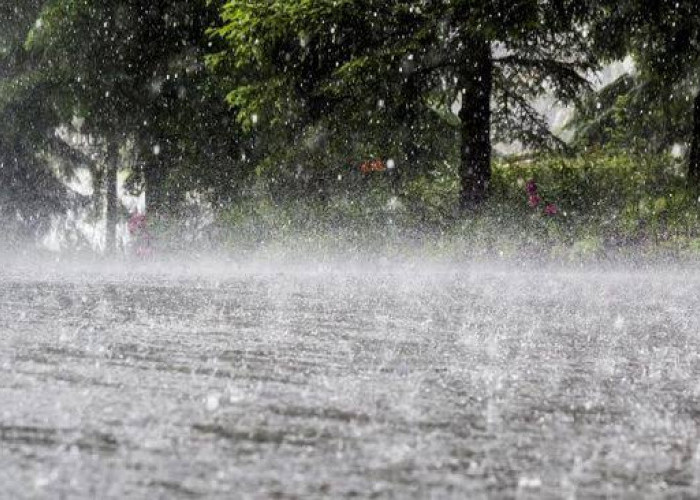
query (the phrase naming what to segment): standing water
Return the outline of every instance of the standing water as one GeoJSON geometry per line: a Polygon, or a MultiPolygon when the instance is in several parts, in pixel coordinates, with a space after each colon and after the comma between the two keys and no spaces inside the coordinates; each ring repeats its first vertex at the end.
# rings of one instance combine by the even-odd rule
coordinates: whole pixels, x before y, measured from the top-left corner
{"type": "Polygon", "coordinates": [[[692,496],[700,492],[700,453],[697,448],[700,418],[700,272],[662,269],[614,271],[601,269],[525,271],[506,266],[397,262],[374,266],[231,263],[194,266],[157,264],[110,268],[13,265],[0,271],[0,484],[5,498],[312,498],[316,497],[557,498],[613,496],[692,496]]]}

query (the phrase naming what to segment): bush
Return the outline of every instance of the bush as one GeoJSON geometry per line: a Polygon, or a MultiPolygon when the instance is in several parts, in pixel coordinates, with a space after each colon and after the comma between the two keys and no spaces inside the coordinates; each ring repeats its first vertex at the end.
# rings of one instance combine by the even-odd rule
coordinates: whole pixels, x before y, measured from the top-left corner
{"type": "Polygon", "coordinates": [[[341,177],[327,189],[323,199],[302,196],[296,191],[289,196],[271,195],[263,189],[252,190],[255,194],[224,211],[221,217],[230,234],[230,243],[238,247],[290,239],[306,241],[343,240],[338,246],[397,248],[410,240],[429,246],[436,251],[474,255],[542,255],[578,259],[596,258],[616,250],[645,247],[655,247],[678,252],[696,253],[700,239],[700,219],[697,196],[686,187],[680,162],[668,156],[637,155],[600,151],[577,157],[541,156],[501,158],[494,162],[490,197],[476,213],[460,214],[456,211],[459,186],[456,168],[447,162],[422,169],[420,174],[402,177],[398,183],[386,172],[349,176],[345,185],[341,177]],[[528,183],[534,179],[539,204],[533,208],[528,202],[528,183]]]}

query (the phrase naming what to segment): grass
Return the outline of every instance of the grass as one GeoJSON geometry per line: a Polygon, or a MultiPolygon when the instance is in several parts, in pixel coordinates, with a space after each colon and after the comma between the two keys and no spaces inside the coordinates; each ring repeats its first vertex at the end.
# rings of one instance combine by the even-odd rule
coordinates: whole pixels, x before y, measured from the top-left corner
{"type": "Polygon", "coordinates": [[[700,257],[700,212],[697,194],[686,187],[683,163],[669,156],[640,156],[606,152],[591,152],[584,156],[569,158],[549,156],[508,158],[495,160],[489,200],[476,212],[464,214],[457,213],[458,181],[455,169],[447,165],[438,166],[419,176],[405,177],[398,184],[385,173],[374,173],[368,176],[349,175],[325,182],[323,195],[294,192],[292,185],[288,195],[271,196],[262,181],[250,196],[222,210],[213,226],[216,238],[237,251],[279,250],[304,252],[370,250],[390,255],[418,250],[440,255],[503,258],[526,256],[571,260],[599,259],[613,256],[700,257]],[[533,179],[543,202],[536,208],[529,206],[526,182],[533,179]],[[556,215],[546,215],[542,207],[551,203],[557,206],[556,215]]]}

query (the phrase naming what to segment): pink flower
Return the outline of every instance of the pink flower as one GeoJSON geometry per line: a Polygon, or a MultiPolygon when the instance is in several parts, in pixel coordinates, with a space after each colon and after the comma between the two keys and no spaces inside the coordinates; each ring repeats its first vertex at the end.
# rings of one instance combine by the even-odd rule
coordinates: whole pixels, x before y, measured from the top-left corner
{"type": "Polygon", "coordinates": [[[537,185],[534,179],[529,179],[526,184],[526,190],[529,195],[537,195],[537,185]]]}
{"type": "Polygon", "coordinates": [[[128,229],[131,234],[142,232],[146,227],[146,216],[143,214],[135,213],[128,219],[128,229]]]}
{"type": "Polygon", "coordinates": [[[529,202],[530,207],[534,208],[540,205],[541,199],[537,194],[531,194],[528,199],[528,204],[529,202]]]}
{"type": "Polygon", "coordinates": [[[147,223],[147,219],[146,215],[135,212],[130,217],[127,224],[128,230],[133,239],[133,248],[134,255],[140,258],[150,258],[154,252],[151,242],[152,237],[148,230],[147,223]]]}
{"type": "Polygon", "coordinates": [[[557,214],[558,212],[558,208],[554,203],[550,203],[545,206],[544,211],[545,215],[547,215],[552,216],[557,214]]]}

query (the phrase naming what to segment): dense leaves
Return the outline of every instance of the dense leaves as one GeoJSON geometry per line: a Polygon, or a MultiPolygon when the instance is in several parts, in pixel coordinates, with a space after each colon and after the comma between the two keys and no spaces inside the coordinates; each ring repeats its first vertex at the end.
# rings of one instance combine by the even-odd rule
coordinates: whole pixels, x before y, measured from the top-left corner
{"type": "Polygon", "coordinates": [[[293,140],[311,124],[330,127],[334,136],[348,140],[344,128],[367,133],[365,143],[378,138],[373,148],[383,154],[400,154],[400,168],[415,169],[422,150],[434,157],[450,152],[435,141],[452,132],[461,154],[464,205],[476,203],[485,195],[490,169],[490,134],[495,131],[497,140],[517,140],[528,146],[560,146],[560,141],[550,133],[545,121],[533,108],[530,100],[550,89],[562,101],[574,100],[586,82],[581,73],[592,67],[581,28],[587,10],[580,4],[526,0],[514,2],[421,2],[360,0],[299,2],[287,0],[257,1],[227,1],[222,10],[223,24],[214,32],[226,41],[229,48],[210,58],[212,65],[231,76],[231,87],[228,97],[242,123],[250,127],[262,119],[267,125],[284,127],[293,140]],[[391,131],[380,135],[375,128],[391,131]]]}
{"type": "Polygon", "coordinates": [[[61,101],[55,97],[56,81],[53,74],[42,70],[35,57],[25,49],[25,39],[27,32],[35,23],[38,15],[45,2],[38,1],[6,2],[0,7],[0,224],[8,228],[6,237],[29,236],[38,231],[44,231],[49,227],[52,213],[67,210],[80,201],[79,197],[70,193],[58,177],[69,178],[75,166],[83,164],[86,159],[72,150],[56,136],[56,130],[61,124],[61,101]]]}
{"type": "Polygon", "coordinates": [[[700,8],[691,1],[523,0],[158,0],[26,0],[0,5],[0,216],[33,231],[47,227],[52,213],[64,212],[86,201],[65,187],[77,167],[89,168],[94,182],[92,205],[97,217],[105,213],[111,231],[123,215],[116,195],[117,173],[129,174],[128,187],[134,192],[145,192],[148,213],[178,212],[191,194],[218,205],[234,203],[249,189],[267,189],[275,199],[287,196],[325,201],[332,190],[344,189],[349,197],[370,178],[383,178],[400,197],[437,171],[451,172],[458,177],[459,206],[472,209],[481,205],[489,193],[493,143],[514,143],[529,149],[559,151],[595,145],[660,152],[680,143],[689,145],[689,179],[700,178],[700,101],[697,97],[700,8]],[[573,145],[556,136],[533,103],[543,94],[560,103],[577,103],[573,145]],[[638,69],[599,92],[588,91],[592,74],[601,64],[630,56],[638,69]]]}
{"type": "Polygon", "coordinates": [[[700,4],[692,1],[661,0],[656,2],[626,0],[611,2],[600,2],[598,14],[591,25],[592,45],[598,56],[610,60],[630,55],[637,68],[636,74],[622,77],[585,101],[574,124],[578,131],[579,145],[610,145],[634,148],[649,152],[668,150],[675,145],[690,146],[688,177],[693,185],[700,183],[700,98],[698,93],[700,52],[700,4]]]}

